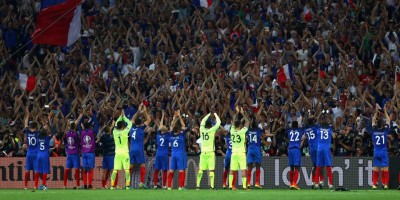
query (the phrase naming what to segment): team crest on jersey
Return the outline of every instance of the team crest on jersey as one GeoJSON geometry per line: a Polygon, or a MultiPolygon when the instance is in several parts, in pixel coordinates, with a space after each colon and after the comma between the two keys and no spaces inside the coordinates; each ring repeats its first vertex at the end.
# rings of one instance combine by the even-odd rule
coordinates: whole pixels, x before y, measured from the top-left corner
{"type": "Polygon", "coordinates": [[[86,135],[85,134],[83,141],[87,144],[88,144],[92,141],[91,140],[90,136],[86,135]]]}

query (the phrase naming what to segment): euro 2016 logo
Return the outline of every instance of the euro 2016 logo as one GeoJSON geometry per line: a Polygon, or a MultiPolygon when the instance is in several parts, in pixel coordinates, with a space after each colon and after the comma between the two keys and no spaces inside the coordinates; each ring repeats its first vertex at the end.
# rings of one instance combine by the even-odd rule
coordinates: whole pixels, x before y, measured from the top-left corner
{"type": "Polygon", "coordinates": [[[74,145],[74,139],[71,137],[69,137],[67,142],[69,142],[67,143],[71,146],[74,145]]]}
{"type": "Polygon", "coordinates": [[[84,139],[85,144],[90,144],[91,140],[90,136],[86,135],[85,134],[84,139]]]}

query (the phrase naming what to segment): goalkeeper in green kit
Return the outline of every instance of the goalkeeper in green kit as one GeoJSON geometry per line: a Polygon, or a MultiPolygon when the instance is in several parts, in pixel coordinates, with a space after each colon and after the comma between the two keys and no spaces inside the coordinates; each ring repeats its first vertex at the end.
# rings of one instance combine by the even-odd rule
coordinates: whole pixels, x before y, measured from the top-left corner
{"type": "Polygon", "coordinates": [[[207,170],[209,171],[209,176],[211,189],[214,189],[214,180],[215,158],[215,134],[219,128],[221,123],[219,116],[215,112],[214,114],[216,121],[214,125],[209,118],[212,113],[210,113],[204,117],[201,122],[200,127],[199,136],[201,140],[201,147],[200,164],[200,168],[197,175],[197,180],[196,189],[199,189],[202,176],[204,171],[207,170]]]}

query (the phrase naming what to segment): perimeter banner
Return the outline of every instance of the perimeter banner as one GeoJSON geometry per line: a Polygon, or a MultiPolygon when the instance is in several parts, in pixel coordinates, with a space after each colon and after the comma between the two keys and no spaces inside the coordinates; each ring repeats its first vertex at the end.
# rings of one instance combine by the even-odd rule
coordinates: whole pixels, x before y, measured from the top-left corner
{"type": "MultiPolygon", "coordinates": [[[[341,187],[345,187],[349,189],[369,189],[372,185],[371,177],[373,168],[373,158],[355,158],[333,157],[333,184],[336,188],[341,187]]],[[[289,173],[288,161],[286,157],[264,157],[261,166],[261,184],[263,188],[270,189],[283,189],[289,187],[289,173]]],[[[0,158],[0,188],[23,188],[24,182],[25,162],[25,158],[21,157],[7,158],[0,158]]],[[[66,157],[54,157],[50,159],[51,171],[48,177],[47,186],[50,188],[62,188],[66,157]]],[[[300,179],[298,184],[302,189],[311,188],[311,177],[312,165],[309,157],[303,157],[302,166],[300,172],[300,179]]],[[[199,168],[199,157],[188,157],[188,167],[186,171],[186,188],[195,188],[196,180],[196,175],[199,168]]],[[[398,175],[400,171],[400,158],[396,157],[390,159],[390,188],[395,188],[399,185],[398,180],[398,175]]],[[[215,184],[216,188],[222,188],[222,181],[224,157],[217,157],[215,175],[215,184]]],[[[153,188],[153,166],[155,161],[153,157],[148,157],[146,163],[146,184],[149,188],[153,188]]],[[[102,157],[96,157],[96,161],[93,185],[96,188],[101,188],[102,171],[101,167],[102,157]]],[[[133,187],[137,187],[139,183],[139,171],[138,166],[134,168],[132,180],[133,187]]],[[[75,186],[75,182],[70,171],[68,178],[68,183],[67,187],[71,188],[75,186]]],[[[124,171],[119,171],[119,186],[123,187],[125,182],[124,177],[124,171]]],[[[208,174],[204,173],[201,187],[208,188],[208,174]]],[[[174,178],[173,185],[177,187],[178,173],[176,172],[174,178]]],[[[255,169],[253,169],[251,182],[254,186],[254,181],[255,169]]],[[[238,184],[241,187],[241,174],[239,171],[238,184]]],[[[29,181],[29,188],[33,188],[33,181],[29,181]]],[[[324,186],[327,188],[327,179],[325,176],[324,186]]],[[[32,172],[29,179],[33,180],[32,172]]],[[[111,181],[108,181],[108,187],[111,181]]],[[[161,172],[159,178],[161,179],[161,172]]]]}

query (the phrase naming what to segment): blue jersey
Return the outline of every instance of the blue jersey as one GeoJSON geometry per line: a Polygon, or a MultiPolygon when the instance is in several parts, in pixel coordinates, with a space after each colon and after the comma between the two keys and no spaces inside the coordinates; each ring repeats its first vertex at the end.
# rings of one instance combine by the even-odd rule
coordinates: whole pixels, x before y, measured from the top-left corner
{"type": "Polygon", "coordinates": [[[25,135],[28,145],[28,147],[27,154],[30,155],[32,154],[33,155],[37,154],[38,150],[38,143],[37,139],[38,135],[38,131],[30,131],[29,128],[25,128],[24,133],[25,131],[25,135]]]}
{"type": "Polygon", "coordinates": [[[375,126],[372,130],[372,139],[374,147],[374,151],[387,151],[388,138],[388,134],[389,130],[388,128],[380,129],[376,129],[375,126]]]}
{"type": "Polygon", "coordinates": [[[170,134],[168,132],[163,134],[161,134],[161,131],[158,131],[156,138],[157,142],[157,154],[167,154],[167,156],[169,152],[169,148],[170,134]]]}
{"type": "Polygon", "coordinates": [[[318,138],[318,148],[330,148],[332,137],[333,131],[332,126],[321,126],[319,127],[318,138]]]}
{"type": "Polygon", "coordinates": [[[172,133],[170,139],[170,145],[172,150],[172,154],[175,154],[186,153],[186,135],[185,137],[186,132],[184,131],[182,131],[178,134],[172,133]]]}
{"type": "Polygon", "coordinates": [[[317,135],[320,135],[318,134],[319,128],[317,125],[315,125],[310,127],[305,128],[305,133],[308,140],[309,147],[313,148],[318,146],[318,140],[317,135]]]}
{"type": "Polygon", "coordinates": [[[48,156],[50,155],[49,151],[50,147],[50,141],[52,137],[50,136],[46,136],[44,137],[38,137],[39,148],[38,153],[38,157],[43,156],[48,156]]]}
{"type": "Polygon", "coordinates": [[[263,131],[264,130],[258,129],[249,129],[247,133],[248,139],[248,149],[253,149],[260,150],[261,142],[261,138],[263,131]]]}
{"type": "Polygon", "coordinates": [[[146,126],[140,126],[132,125],[132,127],[129,133],[130,141],[130,150],[143,150],[144,146],[144,142],[145,130],[146,126]]]}
{"type": "Polygon", "coordinates": [[[232,153],[232,142],[230,138],[230,137],[231,136],[229,132],[225,137],[225,141],[227,145],[226,155],[231,155],[232,153]]]}
{"type": "Polygon", "coordinates": [[[301,128],[290,128],[292,129],[287,129],[287,132],[289,140],[289,149],[294,148],[299,148],[300,150],[301,141],[303,134],[303,129],[301,128]]]}

